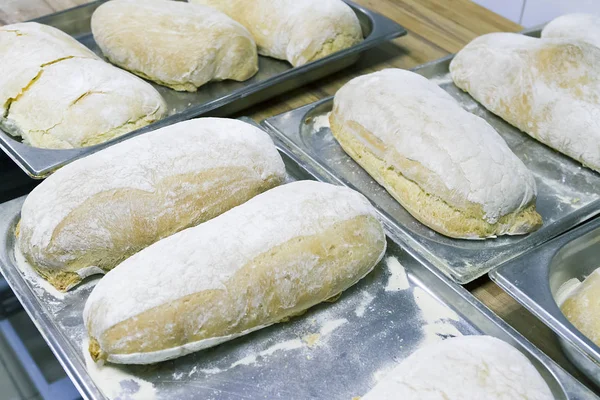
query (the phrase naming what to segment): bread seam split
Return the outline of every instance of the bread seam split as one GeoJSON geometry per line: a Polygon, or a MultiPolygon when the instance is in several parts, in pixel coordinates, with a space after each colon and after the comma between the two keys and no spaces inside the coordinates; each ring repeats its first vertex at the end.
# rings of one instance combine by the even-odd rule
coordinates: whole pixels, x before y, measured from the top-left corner
{"type": "MultiPolygon", "coordinates": [[[[88,57],[70,56],[62,57],[52,61],[44,63],[40,65],[40,71],[36,75],[17,95],[18,96],[8,98],[4,105],[5,110],[4,114],[2,118],[7,119],[10,112],[10,107],[22,97],[39,79],[42,75],[45,67],[62,62],[63,61],[75,58],[86,58],[88,57]]],[[[4,126],[3,121],[0,121],[0,126],[4,126]]],[[[7,32],[13,32],[12,30],[7,32]]],[[[24,36],[22,34],[18,36],[24,36]]],[[[10,131],[7,132],[12,134],[10,131]]]]}

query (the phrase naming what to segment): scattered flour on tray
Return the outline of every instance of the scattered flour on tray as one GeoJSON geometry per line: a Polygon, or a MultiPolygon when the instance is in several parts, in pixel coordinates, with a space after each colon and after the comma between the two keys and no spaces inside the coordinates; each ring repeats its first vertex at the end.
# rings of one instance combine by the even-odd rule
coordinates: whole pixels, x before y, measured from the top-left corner
{"type": "Polygon", "coordinates": [[[361,298],[355,310],[355,315],[359,317],[360,317],[364,316],[365,312],[366,312],[367,308],[375,298],[374,296],[367,292],[362,292],[361,294],[361,298]]]}
{"type": "Polygon", "coordinates": [[[254,365],[279,351],[287,351],[305,348],[313,348],[319,344],[321,339],[327,336],[340,327],[348,322],[346,318],[336,319],[330,319],[323,317],[318,317],[315,321],[319,326],[318,333],[307,334],[301,338],[297,338],[277,343],[264,350],[252,353],[234,362],[227,367],[223,368],[211,367],[213,368],[198,369],[194,368],[188,375],[189,377],[198,371],[207,375],[212,375],[221,373],[242,365],[254,365]]]}
{"type": "Polygon", "coordinates": [[[340,318],[342,319],[339,319],[328,321],[322,325],[319,332],[321,336],[325,336],[329,334],[341,326],[349,322],[348,321],[348,320],[344,318],[340,318]]]}
{"type": "Polygon", "coordinates": [[[14,252],[16,264],[18,268],[26,279],[30,284],[38,297],[43,298],[45,293],[46,293],[59,300],[63,300],[65,297],[65,293],[59,291],[39,275],[27,261],[17,245],[15,245],[14,252]]]}
{"type": "Polygon", "coordinates": [[[421,312],[421,316],[425,323],[422,329],[424,336],[420,344],[422,346],[437,342],[445,339],[449,337],[462,336],[461,332],[449,321],[460,321],[458,314],[448,307],[438,301],[426,291],[419,287],[416,287],[413,292],[414,299],[421,312]]]}
{"type": "Polygon", "coordinates": [[[156,394],[156,390],[153,384],[149,382],[128,374],[117,367],[107,364],[100,366],[92,360],[88,350],[88,341],[84,340],[82,344],[82,350],[87,370],[90,376],[96,385],[105,396],[110,400],[153,400],[157,398],[156,394]]]}
{"type": "Polygon", "coordinates": [[[330,125],[329,118],[331,112],[326,113],[328,114],[321,115],[313,119],[313,128],[315,131],[319,131],[321,129],[326,128],[330,129],[330,125]]]}
{"type": "Polygon", "coordinates": [[[390,273],[385,289],[385,291],[399,291],[408,289],[410,287],[408,279],[406,272],[404,268],[401,264],[396,257],[386,257],[386,264],[390,273]]]}
{"type": "Polygon", "coordinates": [[[419,347],[425,346],[452,337],[462,336],[462,333],[453,325],[447,322],[437,322],[433,324],[428,324],[423,327],[424,337],[420,343],[419,347]]]}
{"type": "Polygon", "coordinates": [[[437,300],[426,291],[419,287],[415,287],[413,294],[415,301],[421,312],[422,318],[428,323],[434,323],[441,320],[447,319],[456,321],[460,320],[459,316],[454,311],[437,300]]]}

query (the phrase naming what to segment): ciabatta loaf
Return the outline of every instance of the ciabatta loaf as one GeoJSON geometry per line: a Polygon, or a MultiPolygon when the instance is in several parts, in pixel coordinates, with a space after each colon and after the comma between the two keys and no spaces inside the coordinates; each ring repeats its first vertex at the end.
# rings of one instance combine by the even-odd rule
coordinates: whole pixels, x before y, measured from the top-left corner
{"type": "Polygon", "coordinates": [[[11,135],[22,137],[24,142],[35,147],[50,148],[71,148],[88,146],[104,142],[154,122],[164,116],[166,109],[165,102],[156,90],[146,82],[101,60],[72,37],[52,27],[31,22],[4,26],[0,28],[0,127],[11,135]]]}
{"type": "Polygon", "coordinates": [[[574,287],[565,300],[559,305],[563,313],[568,320],[588,338],[597,345],[600,346],[600,269],[596,269],[581,283],[574,287]]]}
{"type": "Polygon", "coordinates": [[[215,118],[204,118],[179,123],[127,140],[63,167],[34,189],[23,204],[18,239],[18,246],[29,263],[54,286],[62,290],[72,287],[88,275],[108,271],[123,260],[147,246],[167,236],[210,219],[264,191],[283,182],[285,174],[283,162],[269,136],[261,130],[241,121],[215,118]]]}
{"type": "Polygon", "coordinates": [[[388,69],[353,79],[336,93],[330,120],[332,133],[346,152],[395,198],[408,211],[421,222],[444,235],[456,238],[474,239],[506,234],[523,234],[538,228],[542,222],[535,210],[536,185],[532,174],[486,121],[466,111],[445,91],[421,76],[401,69],[388,69]]]}
{"type": "Polygon", "coordinates": [[[470,94],[487,109],[541,142],[595,170],[600,172],[600,68],[600,48],[578,40],[564,39],[539,39],[512,33],[492,33],[475,39],[459,52],[450,64],[450,71],[455,84],[470,94]]]}
{"type": "Polygon", "coordinates": [[[138,75],[179,91],[195,91],[201,86],[210,81],[230,79],[241,81],[247,80],[258,71],[258,61],[256,45],[250,33],[241,25],[224,14],[212,8],[200,5],[168,0],[112,0],[101,5],[93,14],[91,24],[94,39],[111,62],[138,75]]]}
{"type": "Polygon", "coordinates": [[[201,4],[213,7],[225,13],[246,27],[252,34],[258,46],[259,54],[288,61],[294,66],[299,66],[352,46],[363,39],[361,26],[353,10],[341,0],[187,0],[193,3],[201,4]]]}
{"type": "Polygon", "coordinates": [[[586,14],[577,13],[573,14],[566,14],[555,19],[546,25],[542,31],[541,37],[551,39],[558,38],[583,41],[591,44],[600,47],[600,17],[592,14],[586,14]]]}
{"type": "Polygon", "coordinates": [[[553,400],[554,397],[548,385],[529,359],[516,349],[502,340],[489,336],[465,336],[447,339],[442,342],[420,348],[380,380],[374,388],[360,399],[365,400],[518,400],[553,400]]]}
{"type": "Polygon", "coordinates": [[[281,186],[260,195],[212,220],[164,239],[129,258],[106,275],[93,290],[85,306],[84,319],[90,338],[90,351],[93,358],[128,364],[148,364],[170,359],[213,346],[288,318],[340,293],[368,274],[382,257],[386,247],[385,234],[372,206],[362,195],[350,189],[312,181],[302,181],[281,186]]]}

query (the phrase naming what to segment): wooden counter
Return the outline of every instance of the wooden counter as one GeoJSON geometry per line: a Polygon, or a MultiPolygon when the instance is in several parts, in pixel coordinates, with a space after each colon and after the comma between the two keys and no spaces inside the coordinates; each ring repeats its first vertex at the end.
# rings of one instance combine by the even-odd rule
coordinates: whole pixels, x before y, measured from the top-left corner
{"type": "MultiPolygon", "coordinates": [[[[239,115],[247,115],[259,120],[296,108],[334,94],[336,90],[353,77],[388,67],[396,67],[408,69],[458,51],[471,40],[480,35],[496,31],[520,31],[522,27],[468,0],[353,0],[358,3],[387,16],[401,24],[409,31],[408,35],[364,53],[359,62],[349,69],[335,74],[244,111],[239,115]]],[[[487,278],[482,278],[468,285],[468,289],[486,305],[577,378],[584,381],[584,377],[565,359],[552,332],[487,278]]],[[[0,6],[0,25],[27,20],[85,3],[87,0],[3,0],[0,6]]]]}

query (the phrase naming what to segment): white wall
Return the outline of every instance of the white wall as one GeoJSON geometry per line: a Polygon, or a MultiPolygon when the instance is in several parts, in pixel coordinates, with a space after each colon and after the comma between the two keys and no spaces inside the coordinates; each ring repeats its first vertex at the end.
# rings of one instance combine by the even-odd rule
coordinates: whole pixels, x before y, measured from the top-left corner
{"type": "Polygon", "coordinates": [[[564,14],[576,12],[583,12],[596,14],[600,15],[600,0],[472,0],[477,3],[509,19],[526,27],[530,27],[544,23],[564,14]]]}

